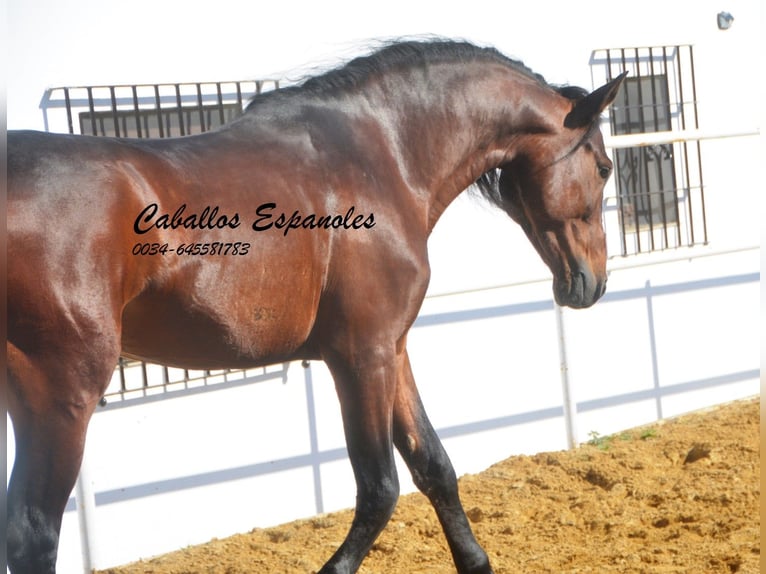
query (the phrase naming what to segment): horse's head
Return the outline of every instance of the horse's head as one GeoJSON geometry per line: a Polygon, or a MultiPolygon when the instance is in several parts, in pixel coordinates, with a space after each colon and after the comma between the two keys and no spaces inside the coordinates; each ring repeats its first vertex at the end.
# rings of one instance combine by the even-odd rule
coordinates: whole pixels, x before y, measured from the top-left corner
{"type": "Polygon", "coordinates": [[[513,161],[501,170],[499,188],[503,208],[519,224],[554,275],[554,295],[558,304],[582,309],[593,304],[606,292],[606,244],[602,221],[602,206],[604,186],[612,171],[612,163],[606,153],[598,123],[601,112],[612,102],[623,79],[623,75],[591,93],[570,89],[562,93],[573,101],[564,121],[554,132],[534,137],[531,144],[522,150],[513,161]]]}

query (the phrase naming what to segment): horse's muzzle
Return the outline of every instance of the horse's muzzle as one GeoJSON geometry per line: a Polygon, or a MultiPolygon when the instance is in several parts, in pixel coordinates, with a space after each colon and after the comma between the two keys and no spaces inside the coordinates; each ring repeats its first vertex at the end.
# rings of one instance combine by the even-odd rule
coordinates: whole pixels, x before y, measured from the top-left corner
{"type": "Polygon", "coordinates": [[[555,277],[553,286],[554,296],[557,304],[579,309],[592,306],[606,292],[606,276],[599,280],[588,268],[582,267],[572,272],[564,281],[555,277]]]}

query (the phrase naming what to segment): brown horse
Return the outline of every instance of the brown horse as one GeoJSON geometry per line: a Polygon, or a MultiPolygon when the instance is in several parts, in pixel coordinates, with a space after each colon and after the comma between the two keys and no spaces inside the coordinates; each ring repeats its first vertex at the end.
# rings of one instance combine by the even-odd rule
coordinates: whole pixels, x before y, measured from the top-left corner
{"type": "Polygon", "coordinates": [[[540,77],[491,49],[442,41],[397,43],[297,86],[257,96],[239,119],[215,132],[169,140],[124,140],[26,132],[8,134],[8,316],[9,408],[15,431],[16,457],[8,492],[8,561],[13,574],[54,572],[62,513],[78,473],[88,422],[121,355],[187,368],[249,367],[294,359],[323,359],[332,371],[341,406],[348,450],[357,485],[356,513],[346,539],[320,572],[354,573],[392,513],[399,493],[392,448],[396,447],[437,512],[459,573],[491,573],[488,557],[475,540],[459,500],[455,472],[426,415],[415,386],[406,349],[407,332],[418,314],[429,279],[427,238],[442,213],[458,194],[473,184],[520,224],[553,273],[556,301],[577,308],[591,306],[605,290],[605,241],[601,221],[602,191],[612,169],[598,127],[599,115],[616,95],[622,76],[593,92],[550,86],[540,77]]]}

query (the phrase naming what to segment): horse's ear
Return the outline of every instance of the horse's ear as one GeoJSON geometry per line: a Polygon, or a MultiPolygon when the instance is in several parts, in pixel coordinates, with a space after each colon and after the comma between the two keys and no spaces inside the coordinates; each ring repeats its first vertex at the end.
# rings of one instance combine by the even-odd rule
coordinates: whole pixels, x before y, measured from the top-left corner
{"type": "Polygon", "coordinates": [[[623,81],[628,74],[627,70],[603,86],[594,91],[575,103],[574,107],[566,117],[564,121],[564,127],[572,129],[582,128],[590,126],[598,117],[612,102],[615,98],[623,81]]]}

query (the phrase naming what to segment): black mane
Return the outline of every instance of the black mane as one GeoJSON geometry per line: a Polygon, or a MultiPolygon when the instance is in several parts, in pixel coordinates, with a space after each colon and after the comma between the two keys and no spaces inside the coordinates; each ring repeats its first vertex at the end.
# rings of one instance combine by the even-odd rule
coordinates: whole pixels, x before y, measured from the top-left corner
{"type": "Polygon", "coordinates": [[[430,64],[445,62],[467,62],[481,60],[501,63],[538,82],[542,85],[548,86],[544,78],[527,67],[521,62],[508,58],[492,47],[481,47],[465,42],[435,40],[433,41],[404,41],[391,43],[367,56],[358,57],[339,67],[319,75],[308,78],[298,85],[267,92],[254,97],[247,106],[246,112],[258,108],[261,104],[300,93],[313,95],[328,96],[356,89],[369,79],[391,71],[419,64],[424,67],[430,64]]]}
{"type": "Polygon", "coordinates": [[[444,62],[467,62],[481,60],[497,62],[508,66],[545,84],[543,77],[533,72],[520,62],[512,60],[493,48],[482,48],[466,42],[438,40],[434,41],[408,41],[393,43],[386,46],[370,55],[356,58],[339,68],[309,79],[303,83],[303,87],[308,90],[322,92],[356,87],[371,76],[385,73],[389,71],[411,66],[416,63],[423,66],[444,62]]]}
{"type": "MultiPolygon", "coordinates": [[[[300,84],[263,93],[254,97],[245,109],[245,113],[259,108],[266,103],[281,103],[286,98],[302,94],[327,97],[357,89],[369,79],[388,72],[419,64],[424,67],[435,63],[486,61],[502,64],[575,102],[588,94],[587,90],[574,86],[561,86],[548,84],[543,76],[533,71],[521,62],[507,57],[493,47],[480,47],[464,41],[439,40],[393,42],[366,56],[358,57],[339,67],[319,75],[307,78],[300,84]]],[[[492,203],[502,206],[503,201],[498,188],[500,169],[494,169],[482,175],[473,185],[480,194],[492,203]]]]}

